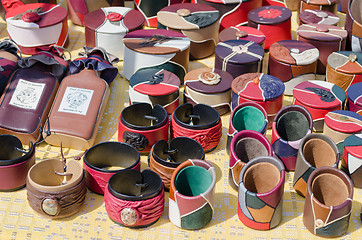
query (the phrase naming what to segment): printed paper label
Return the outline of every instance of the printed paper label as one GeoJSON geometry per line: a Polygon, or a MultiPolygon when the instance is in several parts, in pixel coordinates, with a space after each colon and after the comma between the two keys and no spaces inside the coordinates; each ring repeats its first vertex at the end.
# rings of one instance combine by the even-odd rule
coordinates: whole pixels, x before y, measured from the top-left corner
{"type": "Polygon", "coordinates": [[[45,83],[36,83],[20,79],[17,86],[16,87],[9,104],[20,108],[27,109],[31,109],[35,110],[36,109],[43,92],[45,85],[45,83]]]}
{"type": "Polygon", "coordinates": [[[83,115],[86,115],[88,108],[90,104],[91,100],[94,90],[85,89],[81,88],[67,87],[66,89],[59,108],[58,111],[61,112],[71,113],[83,115]]]}

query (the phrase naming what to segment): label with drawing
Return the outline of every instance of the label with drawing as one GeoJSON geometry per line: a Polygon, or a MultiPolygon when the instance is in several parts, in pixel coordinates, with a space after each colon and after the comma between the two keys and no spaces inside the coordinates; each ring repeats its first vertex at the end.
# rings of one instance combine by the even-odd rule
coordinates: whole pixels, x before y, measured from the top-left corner
{"type": "Polygon", "coordinates": [[[30,109],[34,110],[36,109],[44,89],[45,85],[45,83],[36,83],[20,79],[15,89],[9,104],[20,108],[26,109],[30,109]]]}
{"type": "Polygon", "coordinates": [[[84,89],[83,88],[67,87],[58,110],[60,112],[73,113],[75,114],[86,115],[88,108],[90,104],[91,100],[94,90],[84,89]]]}

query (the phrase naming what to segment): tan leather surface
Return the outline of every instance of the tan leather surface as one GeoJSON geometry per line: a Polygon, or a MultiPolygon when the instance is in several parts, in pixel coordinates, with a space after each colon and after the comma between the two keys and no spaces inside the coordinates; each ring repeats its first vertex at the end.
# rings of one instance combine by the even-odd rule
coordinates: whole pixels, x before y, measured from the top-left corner
{"type": "Polygon", "coordinates": [[[293,77],[294,77],[309,73],[316,73],[317,63],[317,61],[314,62],[314,63],[306,65],[299,66],[295,65],[296,66],[291,66],[292,73],[293,77]]]}
{"type": "Polygon", "coordinates": [[[17,57],[14,55],[6,51],[2,50],[0,50],[0,57],[3,58],[7,59],[14,62],[17,62],[17,57]]]}
{"type": "Polygon", "coordinates": [[[278,168],[272,164],[267,162],[261,162],[253,165],[245,171],[244,177],[243,181],[246,188],[250,191],[254,193],[265,193],[270,191],[274,188],[276,187],[280,180],[280,174],[278,168]]]}
{"type": "Polygon", "coordinates": [[[328,64],[326,70],[326,81],[331,83],[335,84],[340,87],[344,90],[348,90],[347,89],[350,85],[354,77],[354,75],[341,73],[335,70],[328,64]]]}
{"type": "Polygon", "coordinates": [[[306,142],[303,148],[303,154],[307,162],[309,162],[313,167],[318,168],[326,166],[333,166],[336,160],[336,154],[333,149],[328,143],[321,139],[315,138],[316,139],[311,139],[306,142]]]}
{"type": "Polygon", "coordinates": [[[164,166],[156,161],[153,157],[152,155],[152,151],[151,150],[150,159],[150,169],[155,172],[161,177],[162,181],[164,184],[165,188],[170,189],[170,183],[171,177],[175,169],[176,168],[172,168],[165,166],[164,166]]]}

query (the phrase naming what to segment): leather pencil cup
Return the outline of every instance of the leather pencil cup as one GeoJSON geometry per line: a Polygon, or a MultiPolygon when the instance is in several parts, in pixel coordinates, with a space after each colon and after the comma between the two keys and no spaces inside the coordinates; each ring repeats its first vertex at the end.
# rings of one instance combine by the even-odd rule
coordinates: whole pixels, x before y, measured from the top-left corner
{"type": "Polygon", "coordinates": [[[226,149],[227,153],[230,154],[230,146],[232,138],[239,132],[245,130],[252,130],[262,133],[260,134],[265,134],[267,128],[268,118],[267,113],[263,107],[259,104],[254,102],[245,102],[240,104],[233,110],[231,114],[227,136],[227,140],[226,149]]]}
{"type": "Polygon", "coordinates": [[[142,172],[132,169],[126,169],[115,174],[110,178],[104,194],[105,207],[110,219],[124,226],[132,228],[137,228],[150,226],[158,220],[162,214],[164,209],[164,191],[163,184],[160,177],[154,172],[150,170],[145,170],[142,172]]]}
{"type": "Polygon", "coordinates": [[[141,153],[148,153],[153,145],[160,140],[168,141],[168,134],[169,120],[167,112],[162,106],[157,104],[153,107],[148,103],[138,103],[127,107],[122,111],[119,118],[118,135],[118,141],[126,143],[131,145],[137,149],[141,153]]]}
{"type": "Polygon", "coordinates": [[[271,141],[273,150],[276,156],[284,163],[286,170],[295,170],[296,161],[298,153],[299,145],[303,137],[311,133],[313,129],[313,121],[312,117],[307,109],[299,105],[289,105],[283,107],[277,114],[274,119],[272,127],[272,139],[271,141]]]}
{"type": "Polygon", "coordinates": [[[342,160],[342,167],[341,169],[348,173],[349,176],[353,182],[354,186],[358,188],[362,188],[362,134],[353,134],[345,139],[344,142],[344,148],[342,160]]]}
{"type": "Polygon", "coordinates": [[[55,219],[60,218],[64,218],[73,215],[79,211],[85,200],[86,190],[84,175],[82,167],[77,160],[69,160],[64,166],[64,162],[59,159],[47,159],[39,162],[30,169],[27,176],[27,197],[30,207],[36,212],[44,216],[55,219]]]}
{"type": "Polygon", "coordinates": [[[185,136],[193,139],[199,142],[203,148],[205,152],[209,152],[215,149],[219,143],[221,138],[222,132],[222,124],[221,119],[219,113],[215,109],[208,105],[202,104],[197,104],[193,106],[189,103],[185,103],[177,108],[171,117],[171,139],[182,136],[185,136]]]}
{"type": "Polygon", "coordinates": [[[26,182],[26,177],[29,170],[35,163],[35,146],[30,142],[28,149],[24,150],[21,142],[16,136],[10,135],[0,135],[0,186],[0,191],[14,191],[19,189],[25,186],[26,182]]]}
{"type": "Polygon", "coordinates": [[[307,185],[307,190],[304,208],[303,221],[306,228],[312,233],[318,236],[325,237],[337,237],[343,235],[347,231],[352,208],[353,190],[353,185],[351,181],[345,173],[338,169],[330,167],[323,167],[314,171],[310,176],[307,185]]]}
{"type": "Polygon", "coordinates": [[[189,159],[176,168],[176,169],[172,175],[169,198],[169,218],[172,223],[178,227],[189,230],[202,228],[210,222],[212,218],[214,210],[213,208],[214,202],[214,190],[216,182],[216,173],[214,167],[208,162],[200,160],[193,160],[189,159]]]}
{"type": "Polygon", "coordinates": [[[204,151],[200,143],[193,139],[186,137],[177,137],[172,139],[169,145],[165,140],[161,140],[154,144],[150,152],[148,161],[150,169],[158,174],[161,178],[167,191],[170,187],[170,182],[172,174],[179,165],[185,161],[189,159],[204,159],[205,155],[204,151]]]}
{"type": "Polygon", "coordinates": [[[278,226],[281,220],[282,216],[283,195],[284,189],[285,171],[283,163],[279,160],[273,157],[267,156],[260,156],[247,163],[240,173],[239,181],[238,204],[238,216],[241,222],[248,227],[259,230],[268,230],[278,226]]]}
{"type": "Polygon", "coordinates": [[[104,142],[96,145],[90,148],[85,154],[83,158],[83,167],[85,171],[86,184],[89,189],[94,192],[99,194],[103,194],[109,179],[113,175],[119,171],[125,169],[133,169],[140,170],[140,156],[138,152],[135,148],[128,144],[117,142],[104,142]]]}
{"type": "Polygon", "coordinates": [[[230,153],[229,166],[229,184],[237,191],[239,184],[239,177],[240,173],[247,163],[254,158],[261,156],[273,156],[273,151],[271,145],[268,139],[262,134],[258,132],[251,130],[244,130],[237,133],[231,141],[230,153]]]}
{"type": "Polygon", "coordinates": [[[340,158],[340,154],[336,145],[331,138],[325,135],[316,133],[311,133],[303,138],[300,143],[298,153],[295,170],[293,182],[293,187],[296,192],[301,196],[305,196],[307,191],[307,185],[308,179],[312,172],[317,169],[323,167],[332,167],[337,168],[340,158]]]}

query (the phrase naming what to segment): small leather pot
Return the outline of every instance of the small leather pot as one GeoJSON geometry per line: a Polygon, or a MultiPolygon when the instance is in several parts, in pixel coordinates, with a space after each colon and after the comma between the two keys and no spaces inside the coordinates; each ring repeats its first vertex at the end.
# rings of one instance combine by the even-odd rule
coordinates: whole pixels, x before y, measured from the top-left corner
{"type": "Polygon", "coordinates": [[[362,188],[362,134],[353,134],[345,139],[344,142],[344,148],[342,162],[342,170],[346,169],[348,174],[353,182],[354,186],[358,188],[362,188]]]}
{"type": "Polygon", "coordinates": [[[337,237],[342,235],[347,231],[352,208],[353,190],[353,185],[351,181],[345,173],[338,169],[330,167],[323,167],[314,171],[309,177],[307,185],[307,191],[304,208],[303,221],[306,228],[315,235],[323,237],[337,237]]]}
{"type": "Polygon", "coordinates": [[[239,180],[238,209],[238,215],[241,222],[248,227],[260,230],[267,230],[275,227],[280,223],[282,216],[282,209],[285,173],[284,167],[282,162],[274,157],[266,156],[262,156],[253,159],[245,165],[240,174],[239,180]]]}
{"type": "Polygon", "coordinates": [[[119,171],[123,169],[133,169],[140,170],[140,156],[137,150],[133,147],[127,144],[118,142],[104,142],[96,145],[90,148],[85,154],[83,158],[83,168],[85,169],[86,183],[87,187],[92,191],[99,194],[104,194],[104,190],[110,177],[119,171]]]}
{"type": "Polygon", "coordinates": [[[163,184],[160,177],[154,172],[149,170],[145,170],[141,173],[140,171],[132,169],[127,169],[118,172],[111,177],[105,190],[104,198],[106,211],[112,220],[124,226],[132,228],[137,228],[150,226],[158,220],[162,214],[164,209],[164,193],[163,184]]]}

